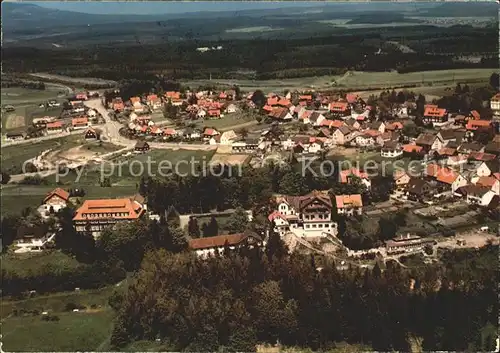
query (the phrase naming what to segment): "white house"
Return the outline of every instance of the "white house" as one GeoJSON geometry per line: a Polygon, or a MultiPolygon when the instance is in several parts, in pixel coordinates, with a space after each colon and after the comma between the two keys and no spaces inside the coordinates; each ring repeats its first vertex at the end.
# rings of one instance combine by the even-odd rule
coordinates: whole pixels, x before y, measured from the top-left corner
{"type": "Polygon", "coordinates": [[[325,144],[324,143],[324,142],[318,139],[314,139],[309,145],[308,148],[308,152],[311,153],[317,153],[323,150],[325,144]]]}
{"type": "Polygon", "coordinates": [[[237,109],[236,105],[231,103],[231,104],[228,105],[226,109],[226,113],[234,113],[238,110],[237,109]]]}
{"type": "Polygon", "coordinates": [[[57,188],[52,191],[48,193],[42,202],[42,206],[39,209],[39,211],[49,212],[53,211],[55,213],[62,209],[66,207],[68,203],[70,194],[66,191],[60,188],[57,188]]]}
{"type": "Polygon", "coordinates": [[[468,204],[483,206],[487,206],[491,203],[492,199],[496,196],[494,192],[487,187],[476,185],[471,184],[464,187],[463,189],[466,194],[466,200],[468,204]]]}
{"type": "Polygon", "coordinates": [[[331,214],[333,206],[327,191],[315,191],[303,196],[278,196],[274,199],[277,206],[275,211],[268,217],[275,226],[275,231],[282,233],[289,231],[300,237],[324,237],[328,235],[336,236],[337,232],[337,224],[331,220],[331,214]],[[288,222],[288,226],[284,222],[288,222]]]}
{"type": "Polygon", "coordinates": [[[220,143],[224,145],[231,145],[232,143],[237,137],[236,132],[235,134],[234,130],[228,130],[230,131],[223,132],[221,135],[220,139],[220,143]]]}
{"type": "Polygon", "coordinates": [[[385,158],[395,158],[400,156],[403,154],[403,150],[401,146],[398,142],[394,141],[390,141],[385,143],[381,150],[381,156],[385,158]]]}
{"type": "Polygon", "coordinates": [[[49,234],[47,232],[47,226],[34,226],[30,227],[22,226],[17,229],[17,233],[16,238],[13,243],[13,245],[15,248],[14,253],[19,253],[40,252],[44,250],[49,243],[53,241],[55,237],[55,233],[49,234]]]}
{"type": "Polygon", "coordinates": [[[200,109],[200,111],[199,109],[196,115],[199,118],[205,118],[207,114],[207,113],[204,109],[200,109]]]}

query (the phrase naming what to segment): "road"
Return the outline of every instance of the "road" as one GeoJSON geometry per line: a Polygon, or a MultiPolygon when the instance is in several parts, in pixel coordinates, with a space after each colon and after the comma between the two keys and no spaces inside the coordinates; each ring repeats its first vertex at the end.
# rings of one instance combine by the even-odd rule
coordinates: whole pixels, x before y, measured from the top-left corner
{"type": "MultiPolygon", "coordinates": [[[[128,139],[121,135],[118,131],[124,126],[118,122],[111,119],[108,111],[102,104],[100,99],[91,99],[84,102],[86,106],[95,110],[102,115],[106,122],[102,127],[108,139],[108,142],[126,147],[134,147],[137,141],[128,139]]],[[[203,150],[208,151],[217,149],[217,145],[194,144],[174,143],[169,143],[149,142],[150,147],[153,149],[176,149],[199,150],[203,150]]]]}

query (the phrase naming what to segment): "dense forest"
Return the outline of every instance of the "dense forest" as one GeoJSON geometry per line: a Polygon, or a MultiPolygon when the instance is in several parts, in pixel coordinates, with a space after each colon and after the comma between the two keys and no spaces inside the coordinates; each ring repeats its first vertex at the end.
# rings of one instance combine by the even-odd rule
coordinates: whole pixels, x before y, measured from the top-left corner
{"type": "Polygon", "coordinates": [[[314,350],[325,350],[335,347],[336,342],[362,343],[380,351],[410,351],[410,345],[420,342],[423,351],[450,350],[491,351],[494,347],[498,320],[497,265],[498,247],[489,246],[481,250],[455,252],[444,255],[444,263],[410,271],[404,270],[390,262],[383,272],[377,264],[372,271],[347,270],[338,272],[334,263],[325,260],[319,265],[314,257],[294,254],[290,256],[277,236],[272,235],[265,250],[241,248],[239,252],[202,260],[186,255],[174,255],[162,250],[148,254],[126,295],[115,295],[110,301],[118,313],[111,341],[116,348],[135,340],[160,340],[171,349],[177,351],[254,351],[257,343],[280,343],[284,345],[308,347],[314,350]]]}
{"type": "Polygon", "coordinates": [[[73,48],[42,49],[23,47],[2,47],[3,72],[30,72],[41,71],[83,77],[97,77],[115,80],[126,78],[141,78],[145,75],[164,75],[172,79],[205,79],[211,76],[221,78],[247,78],[262,79],[341,74],[347,70],[370,71],[383,71],[396,70],[403,72],[457,68],[486,67],[498,67],[498,59],[494,53],[498,52],[497,30],[494,26],[483,28],[464,26],[444,28],[431,26],[419,26],[417,30],[413,27],[353,29],[338,31],[329,35],[322,30],[305,38],[260,38],[225,40],[202,40],[185,38],[181,41],[164,40],[162,44],[142,43],[139,38],[135,44],[121,45],[103,44],[73,48]],[[458,55],[479,54],[483,58],[480,63],[456,62],[453,58],[458,55]],[[392,45],[387,45],[386,41],[402,41],[414,48],[417,53],[403,53],[392,45]],[[197,47],[223,46],[221,50],[198,52],[197,47]],[[380,48],[384,49],[380,54],[376,54],[380,48]]]}

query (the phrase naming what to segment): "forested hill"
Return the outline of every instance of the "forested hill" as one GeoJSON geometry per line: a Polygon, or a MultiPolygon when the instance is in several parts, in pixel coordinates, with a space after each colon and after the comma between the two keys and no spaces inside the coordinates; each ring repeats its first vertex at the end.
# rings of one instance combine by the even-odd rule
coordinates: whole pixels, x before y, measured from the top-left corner
{"type": "Polygon", "coordinates": [[[317,264],[314,257],[286,254],[278,237],[272,236],[265,251],[242,249],[240,254],[219,256],[203,261],[187,255],[172,255],[162,250],[148,254],[137,277],[126,296],[113,298],[114,307],[119,310],[111,341],[116,348],[126,345],[131,341],[159,339],[168,344],[172,351],[217,351],[223,348],[228,352],[255,351],[255,345],[261,343],[274,344],[278,341],[285,346],[307,347],[313,350],[326,351],[335,347],[337,341],[366,345],[377,351],[412,351],[416,341],[419,351],[490,351],[494,349],[498,317],[497,270],[498,247],[491,246],[481,250],[451,252],[445,255],[443,266],[434,265],[409,272],[390,264],[384,272],[378,267],[364,273],[354,269],[337,272],[334,263],[317,264]]]}

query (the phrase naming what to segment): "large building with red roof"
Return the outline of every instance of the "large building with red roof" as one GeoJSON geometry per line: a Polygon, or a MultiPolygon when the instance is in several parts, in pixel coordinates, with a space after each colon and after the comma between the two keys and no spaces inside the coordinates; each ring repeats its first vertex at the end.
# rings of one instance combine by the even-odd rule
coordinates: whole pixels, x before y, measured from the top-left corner
{"type": "Polygon", "coordinates": [[[86,200],[76,212],[73,221],[76,231],[81,232],[90,232],[94,237],[98,237],[105,228],[120,222],[137,220],[145,214],[145,210],[142,204],[129,198],[122,198],[120,199],[108,199],[86,200]]]}

